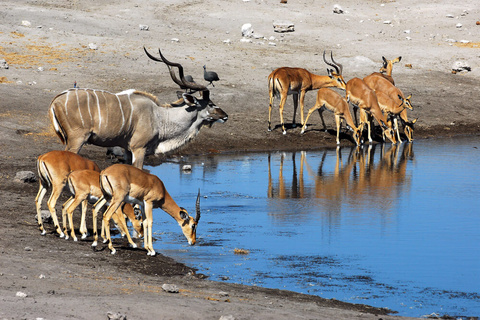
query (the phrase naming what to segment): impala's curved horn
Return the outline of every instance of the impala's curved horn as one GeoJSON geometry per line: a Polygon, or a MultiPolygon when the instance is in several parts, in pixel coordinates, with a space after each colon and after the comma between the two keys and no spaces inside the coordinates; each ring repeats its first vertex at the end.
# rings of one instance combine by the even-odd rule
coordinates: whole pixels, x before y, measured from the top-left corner
{"type": "Polygon", "coordinates": [[[323,55],[323,59],[326,64],[334,68],[335,68],[337,75],[342,75],[343,67],[341,64],[335,62],[333,58],[333,51],[331,51],[331,57],[332,63],[328,62],[325,57],[326,51],[324,51],[323,55]]]}
{"type": "Polygon", "coordinates": [[[198,223],[200,219],[201,214],[200,211],[200,190],[199,188],[197,197],[196,202],[196,215],[195,219],[196,223],[198,223]]]}

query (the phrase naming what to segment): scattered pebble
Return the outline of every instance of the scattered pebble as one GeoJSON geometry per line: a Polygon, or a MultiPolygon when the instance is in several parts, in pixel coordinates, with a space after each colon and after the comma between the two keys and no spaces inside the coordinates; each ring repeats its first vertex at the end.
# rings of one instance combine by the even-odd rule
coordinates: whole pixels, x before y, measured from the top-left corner
{"type": "Polygon", "coordinates": [[[31,22],[26,20],[23,20],[21,23],[21,25],[27,27],[31,27],[31,22]]]}
{"type": "Polygon", "coordinates": [[[456,28],[462,28],[462,24],[461,23],[457,23],[456,26],[456,28]]]}
{"type": "Polygon", "coordinates": [[[192,170],[192,166],[190,165],[183,165],[182,170],[184,173],[190,173],[192,170]]]}
{"type": "Polygon", "coordinates": [[[112,311],[108,312],[107,313],[107,318],[110,320],[127,320],[127,319],[126,315],[121,314],[116,312],[110,312],[112,311]]]}
{"type": "Polygon", "coordinates": [[[15,182],[24,183],[32,183],[37,182],[37,178],[35,174],[31,171],[20,171],[16,173],[14,180],[15,182]]]}
{"type": "Polygon", "coordinates": [[[148,25],[144,25],[140,24],[139,27],[140,31],[149,31],[149,27],[148,25]]]}
{"type": "Polygon", "coordinates": [[[23,292],[20,292],[20,291],[16,293],[16,297],[25,298],[27,297],[27,294],[23,292]]]}
{"type": "Polygon", "coordinates": [[[337,14],[343,14],[344,12],[344,11],[340,5],[336,4],[335,4],[333,8],[333,12],[337,14]]]}
{"type": "Polygon", "coordinates": [[[97,50],[98,48],[98,46],[97,45],[93,43],[89,43],[88,46],[89,49],[93,50],[97,50]]]}
{"type": "Polygon", "coordinates": [[[172,293],[179,293],[179,290],[177,286],[173,284],[164,284],[163,283],[162,288],[165,292],[172,293]]]}

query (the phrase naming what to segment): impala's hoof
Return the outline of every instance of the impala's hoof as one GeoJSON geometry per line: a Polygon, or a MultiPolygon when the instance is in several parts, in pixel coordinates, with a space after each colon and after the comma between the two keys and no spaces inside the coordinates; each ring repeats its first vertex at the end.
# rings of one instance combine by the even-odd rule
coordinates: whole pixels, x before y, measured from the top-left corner
{"type": "Polygon", "coordinates": [[[284,135],[288,134],[287,133],[284,129],[283,134],[284,135]]]}
{"type": "Polygon", "coordinates": [[[94,247],[96,247],[98,243],[96,242],[98,241],[94,241],[91,246],[94,247]]]}
{"type": "Polygon", "coordinates": [[[116,252],[116,250],[114,249],[113,250],[112,248],[111,253],[113,256],[116,252]]]}
{"type": "Polygon", "coordinates": [[[137,245],[135,243],[131,243],[128,245],[132,248],[137,248],[137,245]]]}
{"type": "Polygon", "coordinates": [[[88,237],[88,233],[84,233],[86,234],[82,234],[81,239],[86,239],[88,237]]]}

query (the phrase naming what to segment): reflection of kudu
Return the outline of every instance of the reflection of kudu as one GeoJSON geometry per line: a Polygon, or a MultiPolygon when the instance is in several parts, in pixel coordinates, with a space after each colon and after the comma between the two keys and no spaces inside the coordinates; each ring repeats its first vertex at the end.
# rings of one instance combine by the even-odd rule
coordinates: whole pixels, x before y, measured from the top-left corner
{"type": "Polygon", "coordinates": [[[78,153],[85,143],[106,147],[121,146],[131,154],[133,165],[139,168],[143,168],[144,156],[149,155],[169,152],[189,142],[196,136],[203,125],[209,125],[218,120],[227,121],[227,114],[213,103],[209,97],[209,91],[205,86],[189,82],[184,79],[183,69],[180,64],[172,63],[165,59],[159,50],[161,59],[153,57],[145,50],[147,54],[151,59],[167,64],[173,81],[183,89],[202,92],[201,99],[185,92],[180,99],[170,104],[161,105],[156,97],[148,93],[137,91],[132,89],[115,94],[101,90],[83,89],[70,89],[56,96],[50,106],[50,119],[58,136],[66,146],[66,150],[78,153]],[[176,76],[172,67],[178,67],[180,76],[180,81],[176,76]]]}
{"type": "Polygon", "coordinates": [[[283,67],[275,69],[268,77],[269,95],[269,108],[268,131],[271,131],[271,113],[273,105],[274,96],[280,97],[279,109],[281,125],[283,134],[286,134],[283,116],[283,109],[288,95],[293,94],[294,109],[293,120],[293,125],[295,125],[295,118],[298,105],[298,97],[300,94],[300,104],[301,124],[304,125],[304,99],[307,91],[328,87],[336,87],[341,89],[345,89],[345,82],[342,75],[343,68],[341,64],[337,63],[333,60],[333,54],[331,54],[332,63],[327,62],[324,51],[323,57],[324,62],[336,69],[327,69],[329,76],[322,76],[313,74],[302,68],[297,68],[283,67]]]}

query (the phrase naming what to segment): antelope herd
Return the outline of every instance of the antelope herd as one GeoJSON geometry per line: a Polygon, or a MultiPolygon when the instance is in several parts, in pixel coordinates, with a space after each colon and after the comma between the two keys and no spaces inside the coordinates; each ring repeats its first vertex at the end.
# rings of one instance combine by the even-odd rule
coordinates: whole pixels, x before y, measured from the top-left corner
{"type": "Polygon", "coordinates": [[[293,94],[294,110],[292,126],[296,125],[295,121],[299,94],[300,96],[301,134],[305,133],[308,119],[314,111],[318,109],[325,131],[326,127],[322,112],[327,109],[335,114],[337,134],[336,143],[340,144],[341,119],[345,121],[347,129],[351,131],[354,142],[358,145],[363,143],[362,135],[366,124],[367,127],[367,135],[369,142],[373,142],[372,134],[374,125],[373,119],[379,124],[383,133],[383,140],[386,138],[394,144],[403,142],[398,127],[398,117],[404,126],[405,135],[410,143],[413,139],[413,127],[417,120],[409,121],[406,109],[414,110],[410,101],[411,95],[406,97],[400,89],[396,86],[392,76],[393,64],[401,61],[401,56],[390,61],[383,57],[383,64],[379,72],[375,72],[363,78],[352,78],[346,83],[342,74],[343,66],[335,61],[331,52],[331,63],[326,60],[324,51],[323,56],[324,62],[335,69],[327,69],[328,76],[322,76],[313,74],[304,69],[283,67],[274,70],[268,77],[269,99],[268,131],[271,131],[271,116],[274,98],[280,97],[279,108],[281,132],[286,135],[283,113],[287,95],[293,94]],[[309,110],[305,122],[303,112],[305,95],[307,91],[318,89],[315,105],[309,110]],[[345,98],[335,91],[331,87],[346,91],[345,98]],[[349,107],[350,102],[353,106],[355,119],[354,123],[349,107]],[[360,122],[357,120],[357,109],[360,109],[360,122]]]}
{"type": "MultiPolygon", "coordinates": [[[[121,233],[127,237],[130,246],[137,247],[130,235],[126,222],[127,217],[137,235],[144,236],[144,247],[150,257],[155,255],[152,236],[153,208],[160,208],[176,220],[190,245],[196,244],[196,232],[200,217],[200,190],[196,199],[195,218],[189,215],[187,210],[177,205],[159,178],[142,170],[145,156],[172,151],[192,140],[203,126],[228,120],[227,114],[210,100],[210,93],[206,86],[196,83],[184,74],[182,64],[168,61],[159,49],[159,56],[155,57],[144,48],[145,53],[151,60],[164,63],[168,68],[171,78],[185,92],[177,92],[178,100],[162,106],[155,95],[132,89],[116,93],[100,90],[75,88],[64,91],[55,97],[49,106],[49,116],[57,135],[65,146],[65,151],[50,151],[38,157],[37,168],[40,184],[35,201],[39,228],[42,235],[46,234],[42,219],[41,202],[49,189],[51,194],[47,202],[56,233],[63,238],[77,240],[74,229],[73,214],[76,208],[81,205],[80,231],[82,239],[87,238],[86,215],[88,202],[92,205],[94,248],[98,243],[97,215],[103,209],[101,235],[113,255],[116,251],[111,238],[110,220],[113,219],[121,233]],[[82,147],[86,143],[104,147],[122,147],[125,151],[127,164],[116,164],[101,170],[97,164],[78,155],[82,147]],[[58,220],[55,207],[62,191],[71,196],[62,206],[62,228],[58,220]],[[194,95],[198,90],[200,97],[194,95]]],[[[381,70],[362,79],[354,78],[346,82],[342,76],[343,66],[335,61],[331,52],[329,63],[323,52],[323,60],[329,67],[326,76],[313,74],[305,69],[284,67],[275,70],[268,76],[269,102],[268,128],[271,132],[271,116],[274,98],[280,97],[279,110],[282,133],[286,134],[283,111],[288,95],[292,94],[294,105],[293,126],[300,98],[301,134],[305,133],[311,114],[318,109],[325,130],[323,110],[334,112],[337,132],[336,143],[340,144],[341,124],[344,120],[357,147],[363,143],[363,130],[366,124],[368,140],[372,143],[373,119],[379,124],[385,137],[395,144],[402,141],[398,126],[398,117],[404,126],[404,131],[408,141],[412,141],[413,129],[416,120],[408,121],[406,109],[412,109],[410,101],[396,85],[391,75],[394,62],[401,61],[401,56],[391,61],[384,58],[381,70]],[[309,110],[305,122],[303,109],[306,91],[318,90],[315,105],[309,110]],[[345,96],[331,89],[345,90],[345,96]],[[353,117],[348,104],[353,103],[353,117]],[[360,113],[360,123],[357,119],[357,108],[360,113]]]]}

